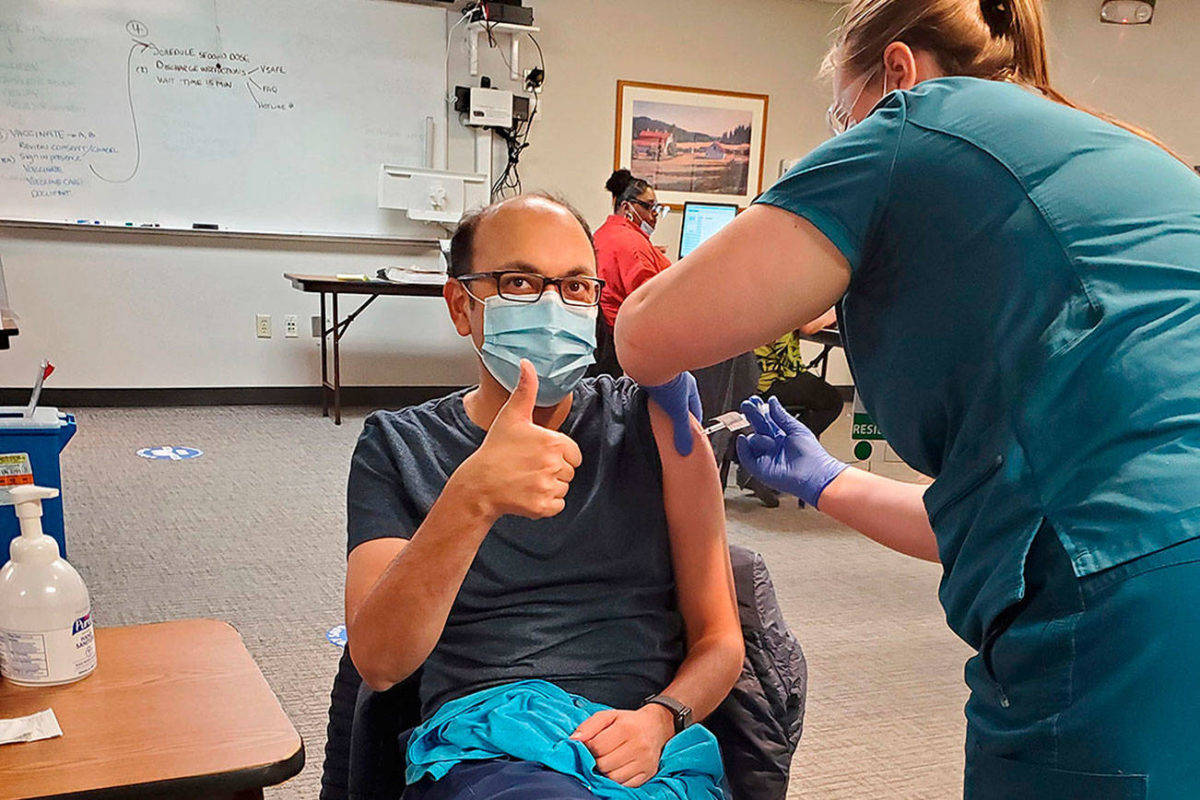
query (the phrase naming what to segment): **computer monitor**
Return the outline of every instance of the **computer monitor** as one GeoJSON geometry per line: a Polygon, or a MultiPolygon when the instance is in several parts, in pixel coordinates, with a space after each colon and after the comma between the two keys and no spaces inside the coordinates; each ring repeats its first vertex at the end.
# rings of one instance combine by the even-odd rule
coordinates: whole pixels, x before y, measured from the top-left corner
{"type": "Polygon", "coordinates": [[[738,206],[734,204],[702,203],[687,202],[684,206],[682,229],[679,252],[680,259],[685,257],[697,247],[733,219],[738,211],[738,206]]]}

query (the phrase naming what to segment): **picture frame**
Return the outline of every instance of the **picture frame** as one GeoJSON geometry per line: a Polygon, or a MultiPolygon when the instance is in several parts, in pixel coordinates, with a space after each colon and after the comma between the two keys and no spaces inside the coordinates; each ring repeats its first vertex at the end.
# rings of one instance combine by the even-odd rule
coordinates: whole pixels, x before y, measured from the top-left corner
{"type": "Polygon", "coordinates": [[[660,202],[680,210],[685,202],[734,203],[745,209],[762,189],[769,95],[684,86],[617,80],[614,170],[624,167],[653,186],[660,202]]]}

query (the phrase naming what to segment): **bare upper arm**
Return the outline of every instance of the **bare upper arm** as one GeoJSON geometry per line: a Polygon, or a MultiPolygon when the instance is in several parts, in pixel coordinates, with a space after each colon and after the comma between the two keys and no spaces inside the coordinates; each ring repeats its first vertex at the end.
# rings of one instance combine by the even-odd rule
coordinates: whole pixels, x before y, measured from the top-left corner
{"type": "Polygon", "coordinates": [[[723,493],[714,454],[698,423],[693,419],[694,449],[689,457],[680,456],[675,448],[671,423],[664,412],[652,402],[649,406],[651,422],[662,464],[664,508],[667,516],[678,602],[690,643],[705,635],[723,634],[741,636],[726,536],[723,493]]]}
{"type": "Polygon", "coordinates": [[[345,623],[349,625],[357,611],[375,584],[398,555],[408,545],[408,540],[396,537],[386,537],[363,542],[354,548],[348,556],[345,589],[345,623]]]}
{"type": "Polygon", "coordinates": [[[630,376],[644,385],[658,385],[682,371],[711,365],[758,347],[817,318],[843,297],[850,280],[850,267],[845,257],[817,227],[804,218],[770,205],[752,206],[682,260],[643,285],[622,304],[615,331],[619,360],[630,376]]]}

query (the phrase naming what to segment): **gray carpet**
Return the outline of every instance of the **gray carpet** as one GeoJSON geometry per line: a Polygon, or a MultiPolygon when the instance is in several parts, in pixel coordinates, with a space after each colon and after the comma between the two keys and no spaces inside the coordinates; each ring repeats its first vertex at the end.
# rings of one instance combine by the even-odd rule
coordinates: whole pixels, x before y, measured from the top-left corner
{"type": "MultiPolygon", "coordinates": [[[[169,409],[84,409],[77,411],[80,430],[63,454],[69,556],[89,584],[97,624],[107,626],[200,616],[226,619],[236,626],[305,741],[308,762],[299,777],[266,793],[272,800],[317,798],[328,693],[340,652],[325,640],[325,630],[340,622],[344,560],[344,488],[348,462],[364,413],[351,413],[339,429],[309,408],[218,407],[169,409]],[[192,462],[150,462],[135,456],[137,448],[167,444],[198,447],[206,453],[192,462]]],[[[803,644],[810,664],[810,693],[805,735],[794,764],[791,798],[952,798],[960,792],[963,687],[960,668],[969,651],[947,631],[935,595],[940,569],[893,554],[791,501],[772,511],[730,489],[727,506],[730,538],[765,554],[787,617],[803,644]]],[[[836,454],[848,453],[846,418],[825,436],[836,454]]]]}

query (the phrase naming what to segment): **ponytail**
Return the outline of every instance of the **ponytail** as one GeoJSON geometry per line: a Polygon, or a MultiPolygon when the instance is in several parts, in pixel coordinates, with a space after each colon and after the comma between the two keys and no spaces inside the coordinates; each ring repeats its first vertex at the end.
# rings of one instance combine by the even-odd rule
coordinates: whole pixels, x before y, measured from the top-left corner
{"type": "Polygon", "coordinates": [[[1030,88],[1055,102],[1089,113],[1152,142],[1182,162],[1188,163],[1159,139],[1143,129],[1075,103],[1058,91],[1051,83],[1042,0],[850,0],[834,46],[826,58],[826,69],[841,67],[857,75],[868,75],[879,63],[887,46],[896,40],[932,53],[945,74],[1013,82],[1030,88]]]}
{"type": "Polygon", "coordinates": [[[1008,38],[1012,44],[1012,56],[1014,77],[1019,82],[1027,83],[1033,86],[1049,88],[1050,82],[1044,16],[1041,0],[982,0],[981,5],[985,20],[1007,18],[1007,25],[994,38],[1008,38]]]}

